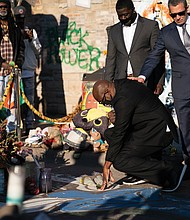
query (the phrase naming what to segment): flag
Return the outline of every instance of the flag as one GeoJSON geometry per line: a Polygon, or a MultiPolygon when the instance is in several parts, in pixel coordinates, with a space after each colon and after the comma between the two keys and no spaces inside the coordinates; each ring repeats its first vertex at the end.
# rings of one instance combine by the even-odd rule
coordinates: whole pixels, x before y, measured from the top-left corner
{"type": "MultiPolygon", "coordinates": [[[[5,95],[4,103],[4,107],[8,109],[16,108],[16,94],[14,81],[11,82],[6,85],[9,86],[9,89],[6,96],[5,95]]],[[[24,102],[24,98],[23,100],[21,93],[20,96],[20,104],[21,106],[24,102]]],[[[23,84],[21,79],[20,81],[20,90],[24,91],[23,90],[23,84]]]]}

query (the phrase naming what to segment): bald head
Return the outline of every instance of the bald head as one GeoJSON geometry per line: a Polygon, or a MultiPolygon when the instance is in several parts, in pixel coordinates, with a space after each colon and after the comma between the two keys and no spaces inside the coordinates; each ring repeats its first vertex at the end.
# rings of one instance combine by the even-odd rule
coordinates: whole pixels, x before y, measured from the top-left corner
{"type": "Polygon", "coordinates": [[[95,99],[99,102],[103,99],[100,98],[102,98],[108,87],[109,82],[105,80],[100,80],[96,82],[93,87],[93,91],[92,92],[95,99]]]}
{"type": "Polygon", "coordinates": [[[110,100],[114,97],[115,93],[115,88],[113,83],[106,80],[100,80],[96,82],[93,87],[93,91],[92,92],[94,97],[98,102],[102,102],[103,99],[108,99],[106,100],[112,101],[110,100]]]}

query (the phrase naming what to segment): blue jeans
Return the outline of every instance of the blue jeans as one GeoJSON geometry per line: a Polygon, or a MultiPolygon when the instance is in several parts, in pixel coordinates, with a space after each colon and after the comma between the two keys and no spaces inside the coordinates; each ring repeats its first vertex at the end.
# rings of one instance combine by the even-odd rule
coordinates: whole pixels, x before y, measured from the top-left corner
{"type": "MultiPolygon", "coordinates": [[[[23,86],[24,90],[24,94],[25,94],[27,98],[30,103],[30,104],[34,105],[34,98],[35,82],[35,78],[34,76],[32,77],[22,78],[23,86]]],[[[24,120],[25,118],[25,124],[27,129],[33,128],[33,123],[35,120],[34,114],[26,104],[23,104],[22,109],[22,116],[24,120]]]]}

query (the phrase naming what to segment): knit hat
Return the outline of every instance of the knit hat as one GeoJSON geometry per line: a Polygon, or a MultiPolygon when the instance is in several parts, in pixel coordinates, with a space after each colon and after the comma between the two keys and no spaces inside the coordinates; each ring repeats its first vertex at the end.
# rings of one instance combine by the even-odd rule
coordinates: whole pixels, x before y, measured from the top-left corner
{"type": "Polygon", "coordinates": [[[9,8],[11,7],[10,1],[8,0],[0,0],[0,4],[1,2],[6,3],[9,8]]]}

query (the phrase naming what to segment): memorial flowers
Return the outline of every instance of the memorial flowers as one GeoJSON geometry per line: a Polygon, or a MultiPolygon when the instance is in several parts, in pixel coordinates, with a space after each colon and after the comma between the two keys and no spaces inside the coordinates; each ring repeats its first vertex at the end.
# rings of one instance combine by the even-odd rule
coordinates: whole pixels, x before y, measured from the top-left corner
{"type": "Polygon", "coordinates": [[[13,165],[21,165],[26,162],[25,161],[26,154],[22,150],[23,143],[20,141],[18,141],[16,136],[15,132],[6,133],[6,120],[2,122],[0,122],[0,167],[3,168],[7,168],[13,165]]]}

